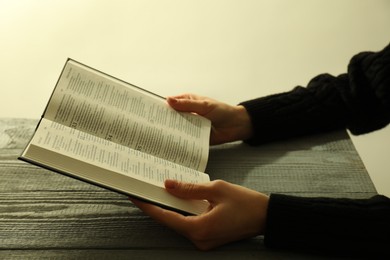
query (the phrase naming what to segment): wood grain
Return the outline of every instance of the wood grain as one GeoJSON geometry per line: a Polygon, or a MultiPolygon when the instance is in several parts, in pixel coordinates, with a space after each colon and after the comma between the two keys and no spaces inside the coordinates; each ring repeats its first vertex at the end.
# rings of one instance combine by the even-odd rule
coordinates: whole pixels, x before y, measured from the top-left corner
{"type": "MultiPolygon", "coordinates": [[[[309,255],[295,254],[265,249],[262,242],[262,236],[227,245],[211,252],[201,252],[196,250],[190,242],[168,229],[151,220],[131,204],[125,196],[17,160],[18,156],[33,133],[38,120],[24,119],[0,119],[0,259],[49,258],[70,258],[74,259],[103,258],[179,258],[196,259],[200,258],[255,259],[262,257],[269,259],[283,259],[287,258],[314,259],[309,255]]],[[[317,196],[363,198],[376,194],[375,189],[353,145],[345,131],[338,131],[332,133],[296,139],[253,147],[240,143],[229,144],[213,147],[210,151],[210,158],[207,170],[212,179],[222,179],[266,193],[282,193],[303,196],[317,196]]]]}

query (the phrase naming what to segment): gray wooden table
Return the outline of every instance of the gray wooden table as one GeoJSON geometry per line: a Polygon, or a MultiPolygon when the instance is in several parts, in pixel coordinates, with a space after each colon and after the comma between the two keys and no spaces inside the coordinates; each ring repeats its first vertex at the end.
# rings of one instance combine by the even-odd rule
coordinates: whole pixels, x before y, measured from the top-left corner
{"type": "MultiPolygon", "coordinates": [[[[128,201],[127,197],[17,160],[18,156],[33,133],[37,120],[13,119],[0,119],[0,259],[50,258],[93,259],[105,258],[114,259],[166,259],[211,259],[321,259],[327,257],[322,256],[265,249],[261,236],[227,245],[208,252],[197,251],[190,242],[174,232],[156,223],[141,212],[128,201]]],[[[213,147],[210,152],[210,159],[207,170],[212,179],[222,179],[266,193],[280,193],[304,196],[317,196],[363,198],[375,195],[376,191],[362,162],[346,132],[338,131],[332,133],[301,138],[254,147],[239,143],[213,147]]]]}

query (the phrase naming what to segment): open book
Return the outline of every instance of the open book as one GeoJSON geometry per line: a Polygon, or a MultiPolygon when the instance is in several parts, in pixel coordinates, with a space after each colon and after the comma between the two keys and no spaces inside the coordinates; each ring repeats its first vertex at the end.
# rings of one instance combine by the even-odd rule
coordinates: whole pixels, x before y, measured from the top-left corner
{"type": "Polygon", "coordinates": [[[163,98],[75,61],[68,59],[35,132],[19,159],[122,193],[181,212],[192,214],[201,214],[208,206],[208,202],[196,200],[183,200],[170,195],[164,188],[164,180],[171,179],[194,183],[202,183],[210,181],[209,176],[204,173],[208,158],[211,121],[190,113],[182,113],[172,110],[163,98]]]}

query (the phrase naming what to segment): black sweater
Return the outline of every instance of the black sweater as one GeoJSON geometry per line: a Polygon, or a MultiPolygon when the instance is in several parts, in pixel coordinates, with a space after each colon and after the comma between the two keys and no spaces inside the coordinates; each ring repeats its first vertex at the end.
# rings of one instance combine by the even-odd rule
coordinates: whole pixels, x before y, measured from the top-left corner
{"type": "MultiPolygon", "coordinates": [[[[288,92],[255,99],[241,103],[247,110],[250,115],[254,130],[254,137],[246,142],[256,145],[274,140],[278,140],[307,134],[316,133],[342,128],[347,128],[355,135],[366,133],[385,127],[390,121],[390,44],[380,52],[365,52],[355,55],[351,60],[348,67],[348,73],[335,77],[328,74],[322,74],[312,79],[306,88],[299,86],[288,92]]],[[[375,256],[390,255],[390,199],[380,195],[367,199],[306,198],[276,194],[271,194],[269,204],[265,238],[266,247],[279,248],[312,250],[329,253],[375,256]]]]}

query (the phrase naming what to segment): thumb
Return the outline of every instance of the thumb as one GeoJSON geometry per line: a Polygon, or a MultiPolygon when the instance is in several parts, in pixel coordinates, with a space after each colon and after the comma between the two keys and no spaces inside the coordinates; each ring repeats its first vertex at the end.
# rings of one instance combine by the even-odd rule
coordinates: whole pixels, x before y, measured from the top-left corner
{"type": "Polygon", "coordinates": [[[206,184],[199,184],[189,183],[179,182],[175,180],[166,180],[165,183],[165,187],[168,192],[173,195],[177,197],[185,199],[208,200],[212,200],[213,194],[211,187],[205,183],[206,184]]]}
{"type": "Polygon", "coordinates": [[[198,114],[203,116],[210,112],[211,108],[210,104],[207,100],[201,99],[197,96],[193,95],[181,95],[183,96],[169,97],[168,96],[167,101],[170,106],[174,109],[181,112],[190,112],[198,114]]]}

